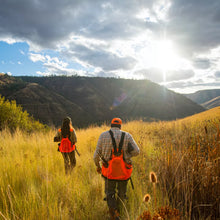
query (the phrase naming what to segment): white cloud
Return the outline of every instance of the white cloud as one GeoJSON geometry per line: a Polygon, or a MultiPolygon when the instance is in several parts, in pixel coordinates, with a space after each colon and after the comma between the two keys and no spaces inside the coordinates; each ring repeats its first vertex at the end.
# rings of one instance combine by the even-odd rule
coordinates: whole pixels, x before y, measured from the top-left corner
{"type": "Polygon", "coordinates": [[[172,5],[170,8],[168,16],[169,18],[169,22],[167,25],[167,32],[169,36],[176,42],[181,49],[183,53],[189,56],[193,55],[195,53],[200,53],[219,46],[220,42],[220,18],[219,14],[220,6],[220,1],[211,1],[202,0],[198,1],[184,0],[179,0],[177,1],[172,1],[172,5]]]}
{"type": "Polygon", "coordinates": [[[216,71],[218,72],[215,72],[214,76],[218,79],[220,80],[220,71],[216,71]]]}
{"type": "Polygon", "coordinates": [[[25,52],[23,50],[19,50],[22,55],[25,55],[25,52]]]}
{"type": "Polygon", "coordinates": [[[169,81],[185,80],[188,80],[195,76],[195,73],[191,70],[179,70],[177,71],[171,71],[167,72],[166,76],[166,80],[169,81]]]}
{"type": "Polygon", "coordinates": [[[86,71],[78,70],[72,68],[68,68],[68,63],[64,62],[57,57],[52,57],[48,55],[37,54],[35,53],[30,53],[30,59],[34,62],[42,62],[45,70],[44,72],[40,71],[37,71],[36,73],[43,76],[54,75],[82,75],[80,76],[86,75],[86,71]]]}
{"type": "Polygon", "coordinates": [[[209,68],[211,64],[210,65],[210,60],[208,59],[195,59],[194,61],[193,59],[193,64],[195,68],[200,69],[208,69],[209,68]]]}
{"type": "MultiPolygon", "coordinates": [[[[220,2],[203,0],[198,1],[184,0],[173,1],[169,0],[155,0],[141,1],[125,0],[120,1],[114,0],[101,0],[67,1],[53,0],[37,1],[21,0],[19,1],[2,1],[0,9],[1,18],[0,29],[0,39],[11,44],[19,41],[28,43],[30,48],[29,59],[34,63],[41,62],[45,70],[42,74],[69,74],[108,76],[117,76],[129,78],[141,78],[145,77],[159,83],[170,82],[187,81],[186,86],[194,86],[197,79],[212,77],[216,79],[220,68],[220,2]],[[56,58],[47,52],[56,51],[56,58]]],[[[25,55],[24,51],[20,50],[21,54],[25,55]]]]}
{"type": "Polygon", "coordinates": [[[5,37],[4,33],[2,36],[0,33],[0,41],[3,41],[9,44],[13,44],[17,42],[21,42],[20,41],[19,39],[16,39],[12,37],[5,37]]]}
{"type": "Polygon", "coordinates": [[[38,62],[38,61],[42,62],[46,61],[46,60],[45,56],[41,55],[42,54],[30,53],[29,56],[30,60],[34,62],[38,62]]]}
{"type": "Polygon", "coordinates": [[[196,74],[191,70],[180,70],[174,71],[176,70],[170,70],[166,72],[164,72],[160,69],[154,68],[150,68],[152,69],[143,69],[136,72],[135,74],[140,76],[140,78],[145,78],[149,79],[154,82],[159,83],[166,83],[174,81],[178,81],[187,80],[191,79],[196,74]]]}

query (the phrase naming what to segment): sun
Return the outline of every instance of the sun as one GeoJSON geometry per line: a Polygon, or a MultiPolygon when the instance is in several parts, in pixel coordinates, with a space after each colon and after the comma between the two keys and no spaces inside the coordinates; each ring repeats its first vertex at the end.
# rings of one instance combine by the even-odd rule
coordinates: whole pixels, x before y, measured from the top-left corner
{"type": "Polygon", "coordinates": [[[175,69],[176,65],[178,62],[178,57],[176,53],[173,45],[171,41],[169,40],[160,40],[162,41],[158,41],[154,42],[152,52],[152,67],[153,67],[160,70],[162,72],[163,76],[163,81],[166,82],[166,79],[167,71],[175,69]]]}
{"type": "Polygon", "coordinates": [[[162,72],[164,82],[166,82],[166,77],[167,73],[171,70],[171,71],[179,69],[181,65],[182,61],[182,60],[178,55],[177,51],[172,41],[168,39],[153,39],[146,41],[146,44],[143,40],[142,42],[142,48],[140,45],[140,50],[138,51],[138,55],[137,57],[139,58],[140,66],[144,69],[156,69],[162,72]]]}
{"type": "Polygon", "coordinates": [[[175,51],[172,42],[168,40],[164,40],[157,42],[155,46],[154,62],[154,66],[157,68],[161,69],[162,71],[166,71],[169,69],[173,69],[177,56],[175,53],[175,51]]]}

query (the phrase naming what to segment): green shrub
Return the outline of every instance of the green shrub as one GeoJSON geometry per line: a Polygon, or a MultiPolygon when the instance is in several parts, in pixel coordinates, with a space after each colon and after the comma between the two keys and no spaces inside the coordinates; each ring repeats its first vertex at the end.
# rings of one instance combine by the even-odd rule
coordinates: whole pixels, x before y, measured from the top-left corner
{"type": "Polygon", "coordinates": [[[36,130],[41,130],[46,128],[45,125],[42,124],[38,121],[34,120],[34,118],[30,116],[29,115],[27,112],[22,110],[22,107],[16,104],[16,101],[11,101],[5,100],[5,98],[0,96],[0,130],[7,128],[8,128],[12,131],[17,130],[15,129],[19,128],[25,131],[30,132],[36,130]]]}

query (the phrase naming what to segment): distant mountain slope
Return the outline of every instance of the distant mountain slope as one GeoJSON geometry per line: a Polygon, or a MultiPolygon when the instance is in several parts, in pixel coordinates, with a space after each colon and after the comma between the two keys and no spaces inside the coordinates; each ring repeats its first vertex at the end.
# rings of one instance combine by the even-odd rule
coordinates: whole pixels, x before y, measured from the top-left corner
{"type": "Polygon", "coordinates": [[[217,97],[208,101],[204,103],[202,103],[202,106],[208,109],[214,108],[215,107],[220,106],[220,96],[217,97]]]}
{"type": "Polygon", "coordinates": [[[220,89],[214,89],[212,90],[204,90],[198,91],[194,93],[188,94],[184,94],[186,97],[199,104],[202,104],[211,100],[219,96],[220,96],[220,89]]]}
{"type": "MultiPolygon", "coordinates": [[[[8,77],[13,81],[0,87],[0,93],[10,99],[14,99],[26,109],[31,114],[42,122],[52,125],[58,126],[66,115],[72,117],[74,125],[79,127],[95,123],[102,123],[111,120],[112,117],[122,117],[123,120],[139,119],[148,120],[172,120],[178,118],[182,118],[206,110],[202,107],[182,95],[173,92],[147,80],[135,80],[108,78],[68,77],[8,77]]],[[[7,76],[0,76],[0,83],[2,78],[7,76]]]]}
{"type": "Polygon", "coordinates": [[[49,125],[54,125],[54,122],[61,123],[61,119],[68,115],[75,118],[75,123],[81,123],[78,119],[83,117],[88,120],[91,119],[86,112],[74,103],[66,99],[62,96],[54,92],[52,92],[46,88],[36,83],[28,83],[27,86],[8,96],[7,98],[11,100],[16,100],[17,104],[19,104],[33,116],[38,119],[42,122],[49,125]],[[74,117],[77,115],[79,117],[74,117]]]}

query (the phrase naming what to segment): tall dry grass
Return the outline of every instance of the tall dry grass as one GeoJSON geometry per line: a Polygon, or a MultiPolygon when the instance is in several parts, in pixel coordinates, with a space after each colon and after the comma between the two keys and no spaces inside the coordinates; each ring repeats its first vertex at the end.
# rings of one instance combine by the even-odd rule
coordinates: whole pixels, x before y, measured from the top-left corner
{"type": "MultiPolygon", "coordinates": [[[[149,123],[138,121],[130,122],[123,125],[122,129],[131,133],[141,150],[141,154],[133,159],[134,169],[132,176],[135,187],[134,191],[128,184],[128,201],[126,206],[130,219],[137,219],[147,209],[148,216],[164,212],[166,205],[179,210],[183,219],[202,219],[218,217],[219,209],[219,162],[219,133],[220,109],[218,108],[206,114],[171,122],[155,122],[149,123]],[[157,174],[157,181],[154,187],[150,181],[149,175],[152,170],[157,174]],[[147,206],[143,203],[143,196],[148,193],[152,198],[147,206]]],[[[46,133],[37,132],[30,134],[17,130],[12,134],[6,130],[2,131],[0,137],[0,219],[101,219],[108,219],[108,209],[104,197],[104,180],[97,174],[93,160],[93,156],[100,133],[110,128],[104,124],[103,126],[77,130],[78,141],[77,146],[81,154],[79,158],[76,154],[77,165],[71,175],[65,175],[62,155],[57,150],[57,144],[52,142],[56,131],[52,130],[46,133]]]]}
{"type": "Polygon", "coordinates": [[[155,147],[159,149],[155,158],[155,168],[160,178],[160,186],[164,198],[168,198],[169,204],[181,211],[182,215],[188,219],[216,219],[220,218],[220,107],[208,111],[185,119],[170,123],[166,123],[158,137],[157,143],[155,143],[155,147]]]}
{"type": "Polygon", "coordinates": [[[94,149],[96,140],[95,129],[93,131],[94,136],[82,130],[78,132],[79,144],[79,150],[82,156],[77,158],[77,166],[71,176],[64,175],[64,167],[62,155],[57,151],[57,144],[52,142],[55,130],[45,134],[41,133],[25,134],[18,130],[12,135],[4,130],[1,135],[0,170],[0,174],[1,178],[0,183],[1,188],[0,195],[0,207],[1,215],[8,219],[98,219],[102,218],[105,206],[102,203],[103,194],[102,193],[102,184],[101,177],[96,174],[92,159],[92,152],[94,149]]]}

